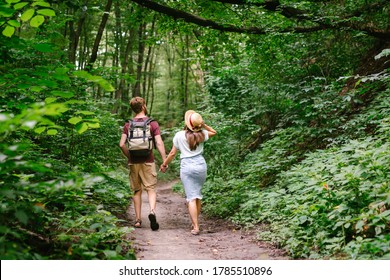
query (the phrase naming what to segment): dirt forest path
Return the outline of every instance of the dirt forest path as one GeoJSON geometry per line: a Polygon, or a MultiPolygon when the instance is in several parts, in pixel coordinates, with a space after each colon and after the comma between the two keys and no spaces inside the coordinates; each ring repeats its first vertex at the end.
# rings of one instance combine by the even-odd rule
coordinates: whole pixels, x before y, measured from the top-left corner
{"type": "MultiPolygon", "coordinates": [[[[142,207],[142,228],[135,229],[131,234],[130,238],[132,239],[137,259],[144,260],[229,260],[233,259],[240,260],[253,260],[262,259],[266,260],[287,259],[281,250],[276,249],[269,245],[255,240],[254,236],[248,231],[237,228],[233,225],[225,221],[205,218],[201,214],[200,221],[201,234],[197,236],[193,236],[190,232],[191,224],[184,198],[180,195],[172,192],[171,188],[177,181],[171,182],[159,183],[157,191],[157,207],[156,214],[160,229],[157,231],[151,231],[148,218],[149,210],[149,206],[146,193],[143,193],[142,198],[143,202],[142,207]]],[[[131,203],[127,211],[127,217],[133,225],[134,221],[134,210],[131,203]]]]}

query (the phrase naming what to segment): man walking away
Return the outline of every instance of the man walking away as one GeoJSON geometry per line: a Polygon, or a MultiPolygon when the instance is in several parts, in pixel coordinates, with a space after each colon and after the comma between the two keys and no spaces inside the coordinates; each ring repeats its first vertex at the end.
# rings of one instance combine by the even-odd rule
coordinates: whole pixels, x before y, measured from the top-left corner
{"type": "MultiPolygon", "coordinates": [[[[135,220],[134,227],[138,228],[142,227],[141,213],[142,199],[142,191],[145,190],[147,192],[150,209],[150,213],[148,217],[150,221],[151,230],[155,231],[159,229],[159,225],[156,218],[156,200],[157,196],[156,192],[157,178],[157,174],[152,148],[149,153],[145,153],[138,151],[131,152],[134,145],[128,148],[126,144],[130,135],[134,135],[134,123],[143,123],[149,127],[152,140],[151,145],[155,145],[162,158],[163,162],[166,158],[165,147],[162,139],[158,122],[149,118],[148,119],[146,105],[144,99],[140,97],[135,97],[130,100],[130,105],[135,115],[133,119],[125,124],[123,130],[120,142],[120,147],[124,155],[128,158],[130,186],[133,193],[133,200],[135,212],[135,220]]],[[[144,132],[143,141],[145,141],[145,127],[144,132]]]]}

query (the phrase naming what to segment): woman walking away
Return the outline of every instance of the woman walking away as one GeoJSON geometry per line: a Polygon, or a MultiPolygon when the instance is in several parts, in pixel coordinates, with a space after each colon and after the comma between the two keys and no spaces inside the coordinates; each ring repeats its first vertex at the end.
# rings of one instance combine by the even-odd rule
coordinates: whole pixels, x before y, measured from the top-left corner
{"type": "Polygon", "coordinates": [[[194,236],[200,233],[198,220],[201,209],[201,201],[202,197],[201,193],[201,189],[206,179],[207,171],[207,165],[203,155],[203,150],[204,142],[208,140],[211,137],[215,136],[217,132],[211,127],[205,124],[200,114],[192,110],[188,110],[185,114],[185,126],[183,130],[174,135],[172,149],[169,154],[160,167],[160,171],[165,172],[168,167],[168,165],[174,158],[178,149],[180,152],[180,157],[181,161],[180,168],[180,177],[185,189],[186,199],[188,203],[188,208],[192,223],[192,228],[191,232],[194,236]]]}

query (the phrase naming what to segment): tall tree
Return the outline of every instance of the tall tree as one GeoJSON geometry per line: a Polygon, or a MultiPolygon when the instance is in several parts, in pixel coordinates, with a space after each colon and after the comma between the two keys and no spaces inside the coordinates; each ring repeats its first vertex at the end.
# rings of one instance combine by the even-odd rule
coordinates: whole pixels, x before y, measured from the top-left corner
{"type": "MultiPolygon", "coordinates": [[[[76,54],[79,43],[80,38],[87,14],[87,7],[88,1],[85,1],[83,6],[77,8],[80,10],[80,15],[76,25],[75,27],[75,20],[68,21],[69,35],[69,50],[68,54],[69,60],[72,64],[76,62],[76,54]]],[[[73,11],[73,8],[69,10],[73,11]]]]}
{"type": "Polygon", "coordinates": [[[133,97],[137,96],[141,96],[141,84],[143,76],[142,70],[144,61],[145,49],[146,34],[145,33],[147,23],[143,22],[139,25],[138,32],[138,51],[136,69],[136,81],[134,87],[133,93],[133,97]]]}
{"type": "Polygon", "coordinates": [[[114,0],[107,0],[107,1],[103,15],[98,30],[94,43],[92,50],[91,56],[89,60],[87,65],[86,70],[90,70],[95,62],[97,58],[97,54],[99,49],[99,47],[105,28],[111,9],[113,1],[114,0]]]}
{"type": "MultiPolygon", "coordinates": [[[[145,77],[144,77],[142,85],[143,94],[145,97],[147,105],[148,104],[149,98],[150,83],[151,83],[152,74],[151,70],[153,67],[154,52],[155,46],[154,44],[148,43],[148,49],[144,65],[144,73],[145,77]]],[[[155,29],[156,17],[154,16],[151,24],[150,31],[148,31],[151,37],[154,37],[155,29]]]]}

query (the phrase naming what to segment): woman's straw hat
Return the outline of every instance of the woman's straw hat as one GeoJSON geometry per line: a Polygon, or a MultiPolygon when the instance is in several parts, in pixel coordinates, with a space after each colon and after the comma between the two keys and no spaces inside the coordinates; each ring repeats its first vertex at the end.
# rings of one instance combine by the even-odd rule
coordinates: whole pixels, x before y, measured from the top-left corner
{"type": "Polygon", "coordinates": [[[194,131],[194,132],[199,131],[202,129],[203,120],[201,115],[192,110],[188,110],[185,114],[185,124],[189,130],[194,131]]]}

